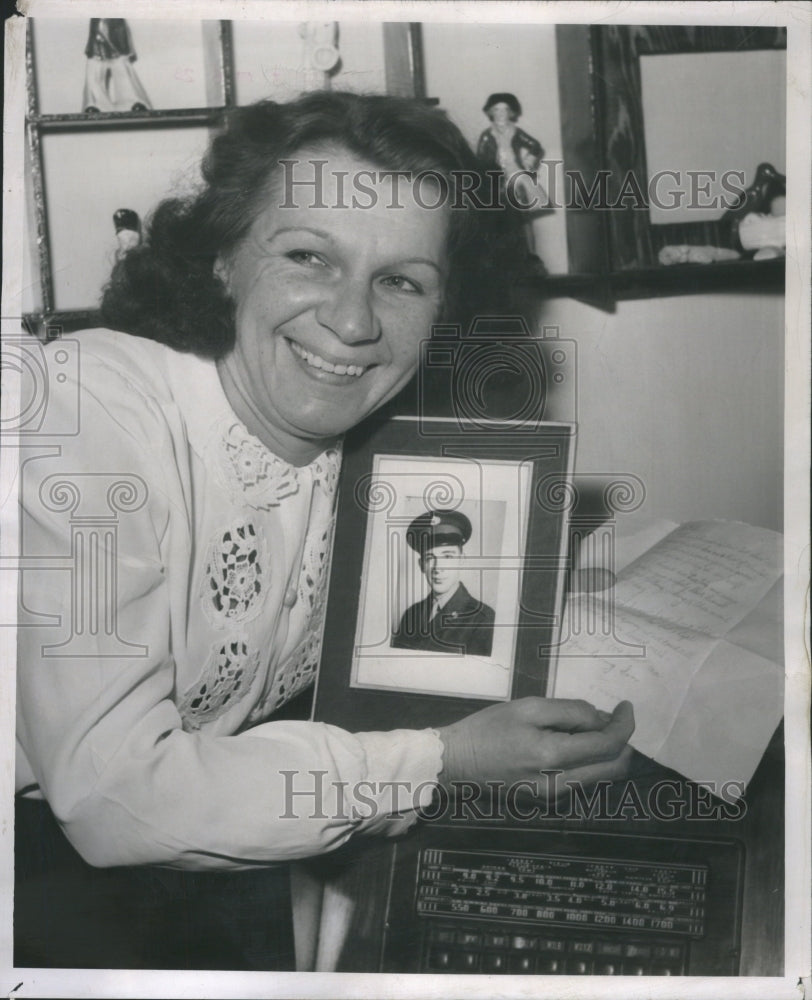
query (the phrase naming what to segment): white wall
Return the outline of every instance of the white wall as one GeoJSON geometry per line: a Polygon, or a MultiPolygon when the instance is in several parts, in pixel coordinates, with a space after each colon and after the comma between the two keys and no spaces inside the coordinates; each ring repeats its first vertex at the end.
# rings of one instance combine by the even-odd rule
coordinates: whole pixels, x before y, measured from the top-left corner
{"type": "MultiPolygon", "coordinates": [[[[782,294],[700,294],[619,303],[613,315],[564,298],[545,303],[539,310],[538,323],[559,326],[559,336],[577,341],[578,435],[576,470],[581,475],[596,473],[632,473],[643,480],[648,495],[637,516],[670,519],[729,518],[780,529],[782,520],[783,422],[782,414],[784,302],[782,294]]],[[[558,411],[554,396],[547,411],[551,419],[568,416],[558,411]]]]}
{"type": "MultiPolygon", "coordinates": [[[[304,42],[299,32],[299,22],[275,23],[236,21],[232,24],[234,47],[237,103],[244,104],[264,98],[285,101],[319,84],[313,84],[312,75],[303,69],[304,42]]],[[[346,21],[339,24],[338,46],[341,54],[340,64],[329,80],[332,89],[359,92],[386,92],[382,22],[370,19],[365,21],[346,21]]]]}

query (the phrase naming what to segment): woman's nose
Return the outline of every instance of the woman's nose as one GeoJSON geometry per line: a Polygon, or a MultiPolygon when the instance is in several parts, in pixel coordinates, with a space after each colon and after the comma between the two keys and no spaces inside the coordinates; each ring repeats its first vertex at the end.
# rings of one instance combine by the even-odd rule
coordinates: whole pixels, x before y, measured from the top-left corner
{"type": "Polygon", "coordinates": [[[371,302],[369,289],[364,283],[345,282],[334,288],[322,302],[316,312],[316,318],[323,325],[327,327],[341,340],[346,343],[357,343],[377,339],[379,334],[378,325],[371,302]]]}

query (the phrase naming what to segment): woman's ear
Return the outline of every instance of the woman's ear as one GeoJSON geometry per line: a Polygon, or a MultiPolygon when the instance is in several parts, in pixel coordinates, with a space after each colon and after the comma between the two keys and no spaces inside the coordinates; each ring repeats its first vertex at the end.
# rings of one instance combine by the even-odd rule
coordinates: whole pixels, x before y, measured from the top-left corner
{"type": "Polygon", "coordinates": [[[230,268],[226,261],[222,256],[217,256],[213,269],[214,276],[222,282],[230,296],[231,293],[230,284],[230,268]]]}

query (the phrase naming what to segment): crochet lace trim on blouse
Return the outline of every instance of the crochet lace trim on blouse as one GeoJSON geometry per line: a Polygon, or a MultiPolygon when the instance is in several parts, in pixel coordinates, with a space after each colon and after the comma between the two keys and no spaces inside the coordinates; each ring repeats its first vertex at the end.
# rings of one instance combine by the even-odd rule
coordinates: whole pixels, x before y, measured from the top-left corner
{"type": "MultiPolygon", "coordinates": [[[[209,545],[200,597],[207,618],[216,628],[232,631],[232,636],[215,644],[198,680],[184,695],[178,707],[186,730],[195,730],[221,716],[249,691],[259,669],[261,650],[252,650],[242,627],[260,614],[265,606],[272,567],[265,543],[249,517],[238,518],[209,545]]],[[[285,661],[278,666],[267,693],[253,709],[247,722],[252,723],[267,716],[314,680],[320,657],[333,526],[332,516],[326,526],[307,531],[295,597],[306,611],[303,637],[285,661]]],[[[237,506],[265,510],[276,507],[299,492],[302,471],[274,455],[238,422],[227,422],[208,453],[237,506]]],[[[307,469],[315,490],[321,489],[326,510],[332,511],[340,468],[341,448],[336,446],[319,455],[307,469]]]]}

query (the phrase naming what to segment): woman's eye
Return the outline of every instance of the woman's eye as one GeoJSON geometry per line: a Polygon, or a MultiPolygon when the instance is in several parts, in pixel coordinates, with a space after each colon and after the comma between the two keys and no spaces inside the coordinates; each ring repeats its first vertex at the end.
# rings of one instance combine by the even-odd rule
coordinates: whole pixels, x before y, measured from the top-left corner
{"type": "Polygon", "coordinates": [[[422,288],[415,282],[402,275],[388,275],[381,279],[383,285],[394,290],[418,294],[422,294],[422,288]]]}
{"type": "Polygon", "coordinates": [[[303,250],[294,250],[287,253],[287,257],[296,263],[308,266],[324,266],[324,262],[322,258],[314,252],[303,250]]]}

